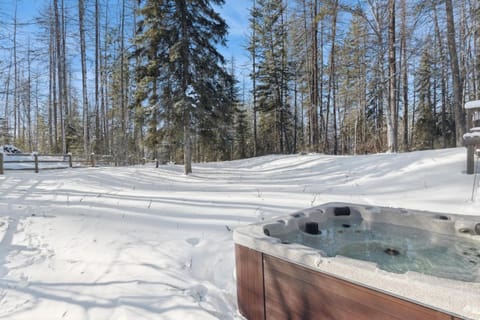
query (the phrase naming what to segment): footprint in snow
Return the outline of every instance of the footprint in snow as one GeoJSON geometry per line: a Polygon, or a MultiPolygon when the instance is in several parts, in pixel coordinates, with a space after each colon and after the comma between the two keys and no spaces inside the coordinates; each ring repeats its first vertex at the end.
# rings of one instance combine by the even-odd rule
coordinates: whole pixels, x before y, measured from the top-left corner
{"type": "Polygon", "coordinates": [[[190,239],[186,239],[186,242],[190,244],[193,247],[197,246],[199,244],[200,240],[199,238],[188,238],[190,239]]]}
{"type": "Polygon", "coordinates": [[[187,291],[188,293],[191,297],[193,297],[195,301],[200,302],[204,301],[208,293],[208,288],[200,284],[190,287],[187,291]]]}
{"type": "Polygon", "coordinates": [[[29,279],[27,275],[26,277],[26,275],[22,273],[20,276],[20,278],[18,282],[18,286],[21,288],[25,288],[29,286],[29,279]]]}

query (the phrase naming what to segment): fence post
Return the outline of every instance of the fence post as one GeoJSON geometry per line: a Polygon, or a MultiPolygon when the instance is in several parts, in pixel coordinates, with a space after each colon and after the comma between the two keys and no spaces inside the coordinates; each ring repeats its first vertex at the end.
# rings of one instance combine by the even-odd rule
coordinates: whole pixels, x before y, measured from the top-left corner
{"type": "Polygon", "coordinates": [[[39,165],[38,158],[38,154],[35,153],[34,155],[33,153],[35,165],[35,173],[38,173],[39,171],[39,165]]]}
{"type": "Polygon", "coordinates": [[[156,159],[156,168],[159,168],[159,161],[160,160],[156,159]]]}
{"type": "Polygon", "coordinates": [[[69,160],[69,167],[71,168],[73,167],[72,154],[73,153],[68,153],[67,156],[69,160]]]}
{"type": "Polygon", "coordinates": [[[4,173],[4,156],[3,152],[0,152],[0,175],[3,175],[4,173]]]}
{"type": "Polygon", "coordinates": [[[91,160],[91,166],[94,167],[95,167],[95,156],[94,158],[95,154],[93,153],[91,153],[90,158],[91,156],[90,162],[91,160]]]}

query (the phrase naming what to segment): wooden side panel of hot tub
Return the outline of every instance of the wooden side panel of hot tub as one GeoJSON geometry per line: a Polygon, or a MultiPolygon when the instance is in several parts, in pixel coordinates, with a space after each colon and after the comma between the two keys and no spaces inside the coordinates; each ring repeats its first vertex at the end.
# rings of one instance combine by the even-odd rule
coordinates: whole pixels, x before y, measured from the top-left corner
{"type": "Polygon", "coordinates": [[[240,313],[249,320],[306,320],[399,320],[461,320],[450,315],[401,299],[308,269],[239,245],[235,245],[238,304],[240,313]]]}
{"type": "Polygon", "coordinates": [[[348,320],[352,319],[361,320],[402,320],[406,319],[413,320],[452,320],[451,316],[422,306],[329,276],[264,254],[264,268],[266,319],[317,319],[348,320]]]}
{"type": "Polygon", "coordinates": [[[257,251],[238,245],[235,246],[236,266],[237,294],[238,307],[241,314],[249,320],[265,320],[265,304],[264,287],[263,264],[263,254],[257,251]]]}

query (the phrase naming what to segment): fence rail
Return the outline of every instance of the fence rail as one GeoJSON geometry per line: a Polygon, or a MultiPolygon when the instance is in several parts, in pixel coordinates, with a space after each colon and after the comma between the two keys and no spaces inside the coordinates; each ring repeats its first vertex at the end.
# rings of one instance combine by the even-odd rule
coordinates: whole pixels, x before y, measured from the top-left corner
{"type": "MultiPolygon", "coordinates": [[[[110,155],[100,155],[92,154],[86,158],[73,158],[72,154],[58,155],[50,155],[46,154],[42,155],[38,154],[8,154],[0,153],[0,175],[3,175],[5,170],[34,170],[37,174],[40,169],[40,164],[62,164],[65,166],[48,167],[42,168],[42,170],[46,169],[73,168],[74,164],[79,164],[79,167],[87,166],[91,167],[112,165],[117,166],[120,162],[110,155]],[[13,164],[26,165],[28,166],[14,168],[6,168],[4,164],[13,164]],[[32,167],[27,165],[32,163],[32,167]]],[[[155,163],[156,167],[159,167],[159,160],[148,160],[144,158],[140,160],[141,164],[145,165],[148,163],[155,163]]]]}

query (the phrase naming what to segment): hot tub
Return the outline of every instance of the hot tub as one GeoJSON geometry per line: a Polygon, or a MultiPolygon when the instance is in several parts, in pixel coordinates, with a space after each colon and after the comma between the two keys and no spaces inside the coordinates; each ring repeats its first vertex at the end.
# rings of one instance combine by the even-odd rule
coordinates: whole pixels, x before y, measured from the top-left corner
{"type": "Polygon", "coordinates": [[[237,228],[234,233],[238,300],[239,310],[248,320],[263,319],[399,319],[480,319],[480,217],[361,205],[345,203],[329,203],[300,211],[285,217],[237,228]]]}

